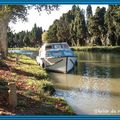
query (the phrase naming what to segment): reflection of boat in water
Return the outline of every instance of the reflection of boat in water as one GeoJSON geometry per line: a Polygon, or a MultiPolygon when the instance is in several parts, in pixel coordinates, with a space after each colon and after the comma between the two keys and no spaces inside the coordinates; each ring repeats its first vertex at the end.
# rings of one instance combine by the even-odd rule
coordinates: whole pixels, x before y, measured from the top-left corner
{"type": "Polygon", "coordinates": [[[68,44],[63,42],[64,43],[45,43],[41,48],[39,51],[39,54],[36,58],[38,64],[47,70],[55,71],[60,72],[67,73],[72,70],[75,66],[77,62],[77,59],[73,52],[69,47],[68,44]]]}

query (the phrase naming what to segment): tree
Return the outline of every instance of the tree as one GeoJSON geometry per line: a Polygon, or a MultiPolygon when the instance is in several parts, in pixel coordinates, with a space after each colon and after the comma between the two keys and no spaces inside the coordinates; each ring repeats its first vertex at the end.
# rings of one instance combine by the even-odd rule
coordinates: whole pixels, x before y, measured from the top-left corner
{"type": "Polygon", "coordinates": [[[8,39],[8,46],[12,48],[12,46],[13,48],[15,44],[14,40],[14,36],[15,37],[12,31],[8,31],[7,36],[9,36],[8,39]]]}
{"type": "Polygon", "coordinates": [[[96,12],[94,16],[90,17],[89,21],[89,25],[88,30],[91,37],[91,44],[96,45],[102,45],[102,40],[103,38],[106,34],[107,33],[105,24],[104,20],[105,21],[104,19],[105,13],[106,12],[104,6],[103,8],[97,7],[96,12]]]}
{"type": "Polygon", "coordinates": [[[0,45],[2,56],[2,58],[6,58],[7,57],[8,47],[7,34],[8,24],[10,21],[11,20],[15,22],[17,19],[18,18],[23,19],[21,20],[26,20],[27,11],[27,7],[20,5],[21,6],[11,5],[13,6],[9,5],[1,5],[0,8],[0,43],[1,47],[0,45]]]}
{"type": "Polygon", "coordinates": [[[16,33],[8,32],[8,37],[7,35],[8,41],[8,47],[12,47],[10,46],[15,47],[22,47],[26,46],[35,47],[41,46],[42,42],[42,34],[43,30],[42,32],[42,27],[37,27],[37,26],[35,23],[31,31],[27,32],[29,31],[22,31],[18,33],[16,33]]]}
{"type": "Polygon", "coordinates": [[[25,48],[27,46],[31,47],[30,36],[29,37],[29,32],[27,31],[24,36],[23,41],[25,48]]]}
{"type": "Polygon", "coordinates": [[[105,21],[107,25],[108,33],[107,32],[108,37],[107,35],[108,39],[108,44],[113,45],[113,46],[116,45],[120,45],[120,26],[119,28],[120,24],[120,6],[118,5],[109,5],[108,9],[105,15],[105,21]]]}
{"type": "Polygon", "coordinates": [[[16,39],[16,43],[18,43],[18,47],[23,47],[24,45],[24,39],[26,35],[26,32],[24,31],[22,31],[16,34],[19,36],[19,39],[16,39]]]}
{"type": "Polygon", "coordinates": [[[87,24],[87,36],[88,40],[87,43],[90,43],[90,36],[91,38],[90,34],[90,30],[89,32],[90,28],[90,20],[92,16],[93,18],[93,14],[91,5],[88,5],[86,11],[87,24]]]}
{"type": "Polygon", "coordinates": [[[84,12],[83,10],[78,9],[78,12],[77,10],[75,18],[71,25],[71,31],[70,29],[72,35],[72,31],[73,33],[74,41],[76,44],[77,45],[82,45],[80,46],[85,45],[86,33],[87,32],[86,25],[85,21],[84,12]]]}
{"type": "Polygon", "coordinates": [[[76,45],[77,43],[81,45],[85,45],[86,34],[86,30],[87,30],[85,21],[84,12],[83,10],[80,10],[79,6],[73,5],[72,10],[70,10],[66,13],[61,16],[59,20],[55,20],[53,24],[50,27],[48,31],[48,36],[49,42],[68,42],[69,45],[76,45]]]}
{"type": "Polygon", "coordinates": [[[57,34],[58,42],[68,42],[68,44],[70,44],[69,37],[70,39],[70,35],[69,32],[70,34],[69,29],[69,21],[68,23],[69,19],[67,15],[68,14],[62,14],[64,15],[60,18],[57,29],[57,34]]]}
{"type": "Polygon", "coordinates": [[[86,11],[87,23],[88,24],[90,17],[92,17],[93,16],[92,9],[91,5],[88,5],[86,11]]]}
{"type": "Polygon", "coordinates": [[[38,27],[37,30],[36,35],[37,45],[35,46],[41,46],[42,44],[42,34],[43,32],[42,27],[38,27]]]}
{"type": "Polygon", "coordinates": [[[34,45],[33,47],[36,47],[41,45],[42,43],[42,37],[41,39],[42,33],[42,27],[37,27],[37,25],[35,23],[34,26],[31,31],[31,38],[34,45]]]}
{"type": "Polygon", "coordinates": [[[57,33],[57,29],[59,21],[57,20],[55,20],[53,24],[53,25],[50,26],[48,32],[48,42],[58,42],[57,33]]]}
{"type": "Polygon", "coordinates": [[[33,5],[29,6],[23,5],[1,5],[0,8],[0,45],[2,56],[2,58],[6,58],[7,56],[8,48],[7,33],[8,23],[11,21],[16,22],[18,18],[19,19],[22,19],[23,21],[27,20],[27,13],[28,9],[32,8],[33,7],[37,9],[39,13],[42,10],[46,10],[49,14],[50,12],[51,11],[59,7],[56,5],[33,5]]]}

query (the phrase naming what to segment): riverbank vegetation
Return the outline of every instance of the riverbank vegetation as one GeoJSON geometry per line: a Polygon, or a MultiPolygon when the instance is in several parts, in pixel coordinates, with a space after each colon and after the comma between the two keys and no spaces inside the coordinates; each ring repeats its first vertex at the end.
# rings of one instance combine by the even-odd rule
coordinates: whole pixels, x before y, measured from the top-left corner
{"type": "Polygon", "coordinates": [[[36,61],[26,56],[22,55],[13,54],[9,54],[7,59],[5,60],[0,60],[0,114],[23,114],[21,115],[26,114],[34,115],[38,114],[39,115],[43,115],[48,114],[46,115],[53,114],[51,115],[58,114],[74,114],[71,108],[63,99],[54,97],[53,95],[55,91],[54,87],[52,83],[49,79],[49,77],[45,70],[44,70],[37,65],[36,61]],[[11,82],[15,82],[16,84],[17,92],[16,90],[18,101],[17,107],[13,110],[10,109],[8,103],[8,83],[10,83],[11,82]],[[16,62],[16,57],[19,60],[17,61],[16,62]]]}
{"type": "Polygon", "coordinates": [[[118,5],[109,5],[107,11],[105,7],[100,8],[99,5],[96,9],[95,13],[94,15],[92,9],[91,5],[88,5],[86,11],[86,17],[85,14],[85,10],[81,9],[79,6],[73,5],[72,9],[70,10],[66,13],[61,16],[60,19],[54,21],[54,23],[50,26],[46,36],[48,42],[67,42],[72,46],[97,46],[95,45],[104,46],[115,46],[120,45],[120,6],[118,5]]]}
{"type": "Polygon", "coordinates": [[[37,27],[36,24],[35,24],[33,28],[30,32],[26,31],[28,32],[23,31],[15,34],[9,32],[8,35],[9,43],[9,47],[16,47],[27,46],[32,47],[41,46],[43,42],[47,41],[48,42],[66,42],[71,46],[119,46],[120,44],[120,21],[119,23],[120,19],[120,6],[118,5],[109,5],[107,10],[105,7],[100,8],[99,5],[96,9],[95,14],[93,14],[92,7],[93,6],[89,5],[88,6],[86,10],[81,9],[78,5],[73,5],[71,10],[70,10],[66,13],[63,14],[60,18],[60,19],[55,20],[48,30],[44,32],[41,27],[37,27]],[[86,17],[85,15],[85,11],[86,13],[86,17]]]}
{"type": "Polygon", "coordinates": [[[83,46],[79,47],[72,47],[70,48],[74,51],[80,51],[93,52],[112,52],[116,53],[120,52],[120,46],[83,46]]]}
{"type": "MultiPolygon", "coordinates": [[[[120,44],[120,15],[120,6],[118,5],[109,5],[107,10],[105,7],[100,8],[99,5],[96,9],[95,13],[93,15],[92,6],[88,5],[86,10],[81,9],[79,5],[73,5],[71,10],[70,10],[66,13],[65,13],[58,19],[54,21],[47,31],[44,31],[42,27],[38,27],[35,23],[31,31],[22,31],[18,33],[14,33],[10,29],[6,29],[8,24],[11,20],[15,22],[17,19],[21,19],[25,21],[27,17],[27,13],[29,6],[14,6],[10,5],[8,6],[2,5],[0,8],[1,13],[0,18],[1,25],[0,30],[1,28],[0,32],[2,36],[0,38],[0,47],[1,55],[5,58],[7,54],[7,40],[8,42],[8,47],[40,47],[45,41],[50,42],[66,42],[71,46],[119,46],[120,44]],[[3,26],[5,28],[4,30],[6,31],[1,31],[3,26]],[[10,13],[14,13],[9,15],[13,16],[6,16],[10,13]],[[11,12],[16,9],[16,12],[11,12]],[[8,9],[8,12],[4,12],[5,10],[7,11],[8,9]],[[3,18],[7,18],[4,21],[3,18]]],[[[46,11],[49,11],[57,9],[59,7],[56,5],[51,6],[47,5],[49,6],[33,6],[39,11],[43,10],[45,8],[46,11]]],[[[32,5],[31,8],[33,7],[32,5]]]]}
{"type": "MultiPolygon", "coordinates": [[[[48,13],[51,13],[51,11],[56,10],[58,9],[58,5],[40,5],[36,4],[38,5],[0,5],[0,50],[2,58],[5,58],[3,59],[7,58],[8,48],[8,43],[9,39],[7,35],[8,30],[9,32],[8,25],[10,22],[10,21],[14,23],[16,23],[16,22],[18,19],[23,21],[27,21],[27,18],[28,12],[30,9],[34,9],[38,12],[40,13],[40,12],[44,10],[48,13]]],[[[37,35],[39,34],[40,34],[41,30],[41,29],[37,29],[38,28],[35,29],[34,28],[33,33],[35,33],[34,35],[35,35],[36,35],[36,33],[36,29],[38,30],[37,31],[39,31],[39,33],[37,35]]],[[[16,39],[18,43],[19,43],[19,39],[16,39]]],[[[15,40],[11,41],[14,45],[14,41],[15,40]]],[[[24,40],[22,39],[23,37],[23,36],[20,37],[22,37],[21,39],[24,40]]],[[[34,37],[36,41],[36,39],[35,36],[34,37]]],[[[27,36],[26,39],[28,40],[27,36]]],[[[10,36],[12,35],[13,35],[12,33],[10,36]]],[[[14,40],[14,37],[12,36],[13,38],[14,40]]],[[[37,45],[39,43],[38,41],[37,45]]],[[[16,37],[18,38],[17,35],[16,37]]],[[[33,45],[34,47],[34,44],[33,45]]]]}
{"type": "Polygon", "coordinates": [[[42,34],[43,32],[42,27],[37,27],[37,26],[35,23],[31,31],[22,31],[18,33],[14,33],[11,31],[8,32],[8,45],[10,48],[15,47],[15,48],[20,47],[18,48],[23,47],[40,47],[40,46],[42,43],[42,34]]]}
{"type": "MultiPolygon", "coordinates": [[[[120,52],[120,46],[71,46],[73,47],[69,47],[74,51],[80,51],[93,52],[113,52],[117,53],[120,52]]],[[[9,48],[9,50],[22,50],[31,51],[38,52],[39,51],[39,47],[34,47],[36,48],[32,47],[23,47],[21,48],[9,48]]]]}

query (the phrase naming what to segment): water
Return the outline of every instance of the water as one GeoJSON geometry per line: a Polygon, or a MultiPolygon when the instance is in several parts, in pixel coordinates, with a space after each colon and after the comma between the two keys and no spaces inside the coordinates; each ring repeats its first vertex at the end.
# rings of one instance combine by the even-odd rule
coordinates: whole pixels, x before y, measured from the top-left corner
{"type": "Polygon", "coordinates": [[[36,59],[36,57],[38,54],[38,52],[25,50],[10,50],[7,52],[12,53],[22,54],[28,56],[34,59],[36,59]]]}
{"type": "MultiPolygon", "coordinates": [[[[119,54],[107,53],[96,53],[84,52],[80,52],[75,54],[78,56],[78,65],[76,69],[72,72],[68,74],[56,73],[51,72],[49,75],[51,77],[56,88],[56,96],[63,97],[73,109],[74,110],[76,114],[88,114],[92,115],[96,114],[101,115],[101,114],[116,115],[120,115],[120,56],[119,54]]],[[[34,52],[26,51],[21,51],[22,55],[23,53],[33,58],[35,58],[38,53],[34,52]]]]}
{"type": "Polygon", "coordinates": [[[100,115],[101,114],[108,114],[110,115],[115,114],[120,115],[120,56],[119,54],[105,53],[96,53],[80,52],[75,54],[78,56],[78,63],[77,70],[72,73],[68,74],[53,73],[49,73],[57,89],[56,96],[59,96],[64,98],[71,106],[77,115],[78,114],[89,114],[91,115],[96,114],[100,115]]]}

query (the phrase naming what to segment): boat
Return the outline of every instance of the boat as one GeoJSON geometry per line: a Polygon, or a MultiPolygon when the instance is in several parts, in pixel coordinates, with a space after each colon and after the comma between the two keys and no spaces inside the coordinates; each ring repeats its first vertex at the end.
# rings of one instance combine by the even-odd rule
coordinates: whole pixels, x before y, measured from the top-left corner
{"type": "Polygon", "coordinates": [[[74,54],[70,47],[69,46],[66,42],[61,42],[63,43],[44,43],[40,49],[39,51],[39,55],[36,58],[37,63],[42,67],[47,70],[53,71],[56,72],[68,73],[69,72],[76,66],[77,62],[77,58],[74,54]]]}

